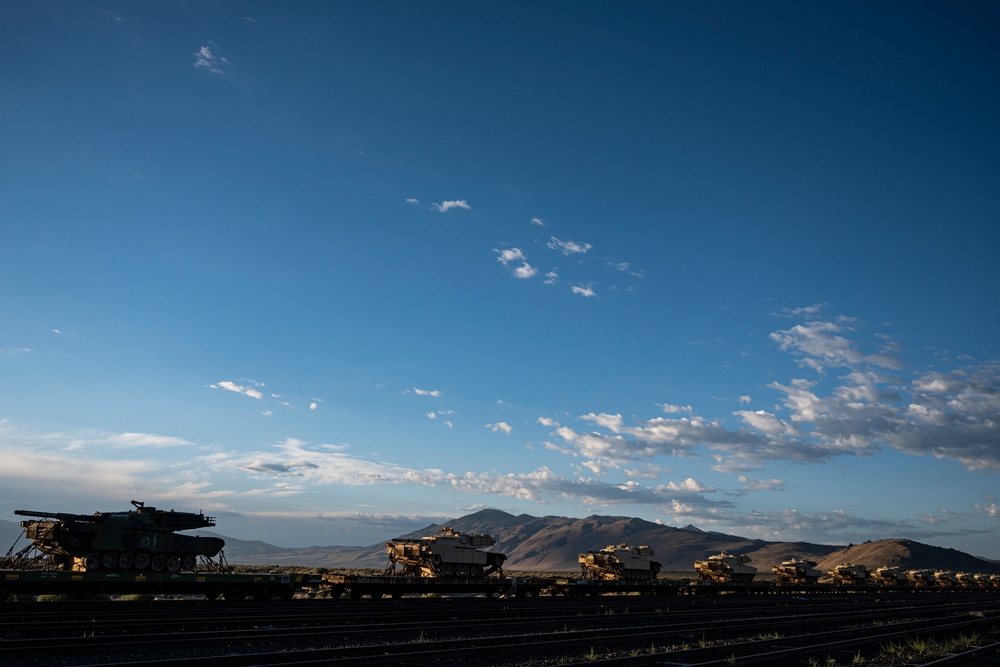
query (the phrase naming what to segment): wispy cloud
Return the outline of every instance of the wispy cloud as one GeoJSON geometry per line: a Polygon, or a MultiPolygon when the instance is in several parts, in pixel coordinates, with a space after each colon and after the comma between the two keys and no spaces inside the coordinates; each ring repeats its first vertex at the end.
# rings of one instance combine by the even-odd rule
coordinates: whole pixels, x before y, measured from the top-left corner
{"type": "Polygon", "coordinates": [[[216,52],[218,48],[215,44],[210,43],[199,47],[201,48],[192,55],[195,57],[194,68],[205,69],[210,72],[217,75],[222,75],[225,73],[222,67],[231,65],[226,57],[220,57],[216,52]]]}
{"type": "Polygon", "coordinates": [[[471,210],[471,207],[466,200],[452,200],[439,203],[432,203],[431,206],[436,210],[443,213],[454,208],[469,210],[471,210]]]}
{"type": "Polygon", "coordinates": [[[591,286],[573,285],[571,289],[573,293],[588,298],[595,297],[596,293],[591,286]]]}
{"type": "MultiPolygon", "coordinates": [[[[259,400],[263,398],[263,393],[257,388],[250,386],[239,385],[231,381],[224,381],[210,385],[211,388],[222,389],[245,395],[259,400]]],[[[263,383],[253,383],[263,388],[263,383]]]]}
{"type": "Polygon", "coordinates": [[[588,243],[580,243],[572,241],[563,241],[553,236],[550,239],[547,245],[551,249],[558,251],[567,256],[578,254],[585,254],[593,247],[588,243]]]}
{"type": "Polygon", "coordinates": [[[423,396],[440,397],[442,393],[438,390],[428,390],[416,388],[413,388],[414,393],[418,395],[423,396]]]}

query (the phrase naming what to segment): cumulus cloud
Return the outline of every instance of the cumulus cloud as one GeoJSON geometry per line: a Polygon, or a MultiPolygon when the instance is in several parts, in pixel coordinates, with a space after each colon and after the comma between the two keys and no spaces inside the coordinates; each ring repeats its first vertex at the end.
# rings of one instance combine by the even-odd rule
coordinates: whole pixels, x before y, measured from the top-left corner
{"type": "Polygon", "coordinates": [[[573,285],[571,289],[573,293],[588,298],[595,297],[596,293],[591,286],[573,285]]]}
{"type": "Polygon", "coordinates": [[[515,267],[512,273],[516,278],[523,279],[527,279],[533,277],[538,273],[538,269],[530,265],[527,261],[526,254],[519,248],[508,248],[504,249],[493,249],[498,255],[497,261],[506,266],[513,262],[520,262],[520,265],[515,267]]]}
{"type": "Polygon", "coordinates": [[[526,261],[526,256],[520,248],[507,248],[505,249],[494,249],[494,252],[498,253],[497,261],[506,266],[511,262],[526,261]]]}
{"type": "MultiPolygon", "coordinates": [[[[608,462],[647,461],[669,456],[706,456],[713,460],[712,469],[738,475],[773,461],[820,463],[842,456],[868,457],[887,446],[909,454],[955,459],[971,470],[1000,470],[1000,360],[953,369],[921,372],[908,379],[898,372],[907,366],[898,360],[892,342],[880,337],[866,343],[848,335],[857,330],[850,318],[835,318],[829,321],[812,321],[773,333],[771,341],[803,362],[802,367],[819,373],[815,379],[800,377],[767,385],[779,395],[778,409],[740,410],[730,413],[739,422],[736,427],[698,415],[690,406],[661,405],[667,414],[685,416],[626,421],[618,414],[590,413],[578,417],[598,428],[589,434],[564,425],[553,431],[563,442],[549,448],[585,460],[592,470],[606,469],[608,462]]],[[[749,397],[740,397],[740,403],[749,403],[749,397]]]]}
{"type": "Polygon", "coordinates": [[[444,213],[454,208],[469,210],[471,210],[471,206],[464,200],[452,200],[439,203],[432,203],[431,207],[438,211],[444,213]]]}
{"type": "Polygon", "coordinates": [[[549,248],[568,256],[578,254],[585,254],[593,247],[588,243],[580,243],[573,241],[563,241],[553,236],[547,244],[549,248]]]}
{"type": "Polygon", "coordinates": [[[493,423],[484,425],[486,428],[490,428],[494,433],[501,432],[508,435],[513,431],[512,427],[508,423],[504,421],[493,423]]]}
{"type": "Polygon", "coordinates": [[[520,279],[527,279],[533,277],[538,273],[538,269],[525,262],[513,271],[514,276],[520,279]]]}

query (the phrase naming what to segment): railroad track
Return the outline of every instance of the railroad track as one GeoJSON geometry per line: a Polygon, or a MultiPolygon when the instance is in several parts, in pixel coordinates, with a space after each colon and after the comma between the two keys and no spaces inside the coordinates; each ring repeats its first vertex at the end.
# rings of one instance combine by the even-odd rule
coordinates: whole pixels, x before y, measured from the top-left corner
{"type": "Polygon", "coordinates": [[[572,660],[594,664],[666,664],[667,660],[689,664],[730,664],[737,655],[740,664],[777,664],[813,650],[842,651],[920,633],[956,632],[1000,625],[1000,600],[946,596],[888,599],[866,596],[847,596],[834,599],[726,599],[656,600],[632,597],[540,601],[412,600],[353,603],[308,601],[253,606],[162,602],[132,607],[126,602],[79,603],[49,610],[48,602],[16,606],[23,610],[19,618],[7,607],[0,618],[0,663],[14,665],[73,664],[165,665],[419,664],[521,664],[529,659],[572,660]]]}

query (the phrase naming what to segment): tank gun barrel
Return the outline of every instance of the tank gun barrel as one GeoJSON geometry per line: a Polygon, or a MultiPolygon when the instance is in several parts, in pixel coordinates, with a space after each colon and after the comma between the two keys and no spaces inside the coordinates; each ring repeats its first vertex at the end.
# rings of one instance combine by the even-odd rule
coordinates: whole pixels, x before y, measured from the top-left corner
{"type": "Polygon", "coordinates": [[[32,517],[50,519],[54,519],[60,521],[81,521],[95,523],[99,521],[99,517],[92,515],[85,515],[66,513],[58,513],[29,510],[14,510],[15,515],[32,517]]]}

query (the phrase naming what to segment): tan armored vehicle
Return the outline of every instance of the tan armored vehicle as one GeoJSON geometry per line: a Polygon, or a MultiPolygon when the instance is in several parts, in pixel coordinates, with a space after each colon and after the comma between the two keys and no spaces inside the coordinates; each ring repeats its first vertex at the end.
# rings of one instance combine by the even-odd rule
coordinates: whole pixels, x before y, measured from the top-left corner
{"type": "Polygon", "coordinates": [[[581,565],[583,578],[595,580],[651,580],[656,578],[662,565],[658,562],[649,560],[649,556],[654,555],[654,551],[648,546],[632,547],[623,542],[618,545],[611,545],[603,549],[579,554],[578,559],[581,565]]]}
{"type": "Polygon", "coordinates": [[[861,564],[854,564],[847,563],[839,565],[828,571],[833,583],[839,585],[864,585],[872,583],[871,575],[867,567],[861,564]]]}
{"type": "Polygon", "coordinates": [[[956,584],[962,587],[978,587],[978,583],[976,579],[976,575],[972,573],[960,572],[955,574],[955,578],[956,584]]]}
{"type": "Polygon", "coordinates": [[[950,571],[939,570],[934,572],[935,584],[940,587],[951,587],[956,585],[956,577],[954,573],[950,571]]]}
{"type": "Polygon", "coordinates": [[[925,570],[910,570],[905,573],[909,583],[916,587],[923,587],[934,586],[936,582],[933,571],[924,569],[925,570]]]}
{"type": "Polygon", "coordinates": [[[822,572],[816,568],[817,563],[814,561],[802,559],[798,557],[793,557],[790,559],[782,562],[780,565],[772,566],[772,570],[779,584],[809,584],[816,583],[822,575],[822,572]]]}
{"type": "Polygon", "coordinates": [[[1000,575],[993,575],[982,573],[978,573],[973,576],[977,585],[983,588],[991,588],[1000,586],[1000,575]]]}
{"type": "Polygon", "coordinates": [[[395,573],[397,563],[401,568],[401,576],[428,577],[448,577],[481,578],[500,571],[506,558],[504,554],[485,551],[481,548],[495,545],[495,539],[487,534],[462,534],[449,527],[442,527],[437,535],[414,539],[397,538],[386,544],[390,574],[395,573]]]}
{"type": "Polygon", "coordinates": [[[884,566],[876,569],[873,575],[873,579],[876,584],[880,586],[898,586],[906,584],[907,580],[906,576],[899,567],[891,566],[884,566]]]}
{"type": "Polygon", "coordinates": [[[757,573],[756,567],[747,564],[752,560],[746,555],[734,555],[723,551],[719,554],[710,556],[705,560],[697,560],[694,565],[702,581],[725,582],[751,582],[757,573]]]}

